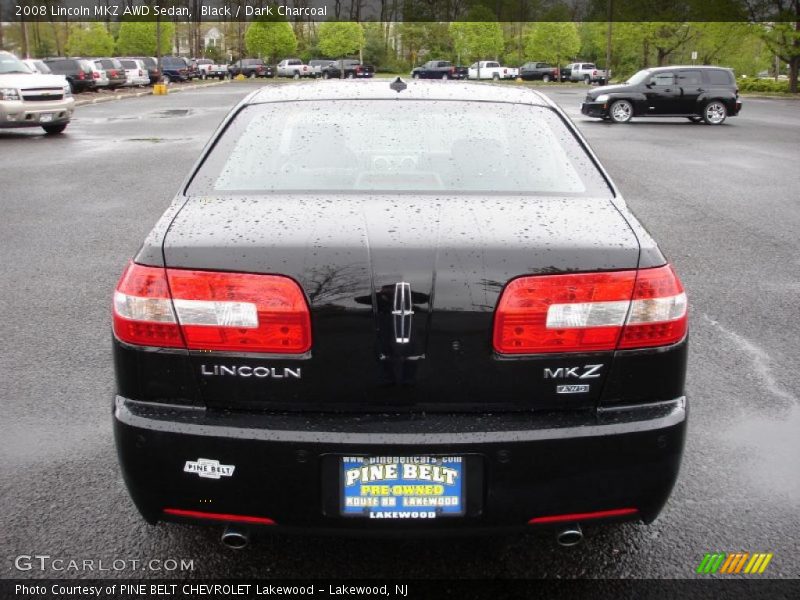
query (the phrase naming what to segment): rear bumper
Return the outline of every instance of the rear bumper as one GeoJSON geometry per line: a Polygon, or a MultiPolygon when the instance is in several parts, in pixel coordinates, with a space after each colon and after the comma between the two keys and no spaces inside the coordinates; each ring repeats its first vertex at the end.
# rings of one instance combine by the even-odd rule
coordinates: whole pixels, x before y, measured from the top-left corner
{"type": "MultiPolygon", "coordinates": [[[[116,396],[114,414],[115,439],[123,475],[136,506],[148,522],[188,520],[172,511],[195,511],[202,521],[203,514],[245,516],[271,520],[281,530],[390,533],[394,531],[444,532],[527,529],[531,520],[560,515],[633,508],[637,511],[625,517],[651,522],[667,500],[678,473],[686,429],[687,405],[684,397],[656,404],[562,414],[511,413],[504,415],[399,415],[387,420],[386,416],[237,414],[132,401],[116,396]],[[467,516],[408,521],[374,520],[339,516],[339,456],[356,454],[390,456],[427,455],[464,456],[470,475],[465,499],[467,516]],[[184,472],[184,465],[202,457],[235,467],[232,476],[212,479],[184,472]]],[[[229,519],[208,517],[209,523],[229,519]]]]}

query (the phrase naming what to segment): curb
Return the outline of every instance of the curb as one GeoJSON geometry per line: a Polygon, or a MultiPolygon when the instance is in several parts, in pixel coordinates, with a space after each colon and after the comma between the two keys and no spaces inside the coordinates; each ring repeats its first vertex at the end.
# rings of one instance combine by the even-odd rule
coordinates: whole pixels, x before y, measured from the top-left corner
{"type": "MultiPolygon", "coordinates": [[[[114,101],[122,100],[130,98],[135,98],[154,95],[152,89],[148,90],[124,94],[116,94],[97,98],[76,100],[75,107],[98,104],[114,101]]],[[[217,81],[201,84],[193,84],[169,90],[169,94],[178,93],[183,91],[215,86],[231,82],[234,80],[229,79],[227,80],[217,81]]]]}
{"type": "Polygon", "coordinates": [[[753,99],[772,99],[793,100],[795,101],[800,100],[800,94],[773,95],[754,93],[743,92],[739,94],[741,97],[753,99]]]}

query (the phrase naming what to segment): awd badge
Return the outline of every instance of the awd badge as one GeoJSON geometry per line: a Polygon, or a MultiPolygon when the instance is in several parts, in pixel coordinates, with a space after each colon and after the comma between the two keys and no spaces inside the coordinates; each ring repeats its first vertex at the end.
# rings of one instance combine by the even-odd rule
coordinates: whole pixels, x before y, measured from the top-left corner
{"type": "Polygon", "coordinates": [[[203,478],[219,479],[222,477],[230,477],[234,473],[235,465],[221,465],[218,460],[212,459],[198,458],[197,461],[186,461],[183,471],[189,473],[195,473],[203,478]]]}

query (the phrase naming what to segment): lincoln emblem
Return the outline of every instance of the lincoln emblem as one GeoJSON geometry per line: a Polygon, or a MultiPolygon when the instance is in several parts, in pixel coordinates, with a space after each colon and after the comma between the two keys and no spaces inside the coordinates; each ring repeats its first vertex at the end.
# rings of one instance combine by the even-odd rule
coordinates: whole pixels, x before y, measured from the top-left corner
{"type": "Polygon", "coordinates": [[[395,284],[392,316],[393,314],[395,341],[400,344],[406,344],[410,341],[412,317],[414,313],[412,304],[410,283],[405,282],[400,282],[395,284]]]}

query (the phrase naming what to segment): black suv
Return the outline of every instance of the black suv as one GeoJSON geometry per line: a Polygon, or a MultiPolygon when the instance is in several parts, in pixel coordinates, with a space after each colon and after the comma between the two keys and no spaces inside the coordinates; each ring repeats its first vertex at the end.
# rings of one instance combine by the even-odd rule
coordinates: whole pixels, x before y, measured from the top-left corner
{"type": "Polygon", "coordinates": [[[166,56],[161,58],[161,66],[162,80],[166,83],[175,82],[184,82],[190,80],[191,76],[189,66],[184,58],[176,56],[166,56]]]}
{"type": "Polygon", "coordinates": [[[92,66],[88,60],[73,58],[50,58],[44,60],[45,64],[50,68],[53,74],[62,75],[67,79],[72,91],[76,93],[88,90],[95,89],[96,83],[94,80],[92,66]]]}
{"type": "Polygon", "coordinates": [[[713,125],[722,124],[728,116],[736,116],[741,109],[737,85],[732,69],[704,66],[672,66],[641,70],[623,84],[598,87],[587,94],[581,110],[584,115],[606,119],[616,123],[627,123],[633,116],[652,117],[685,117],[694,122],[703,122],[713,125]]]}

